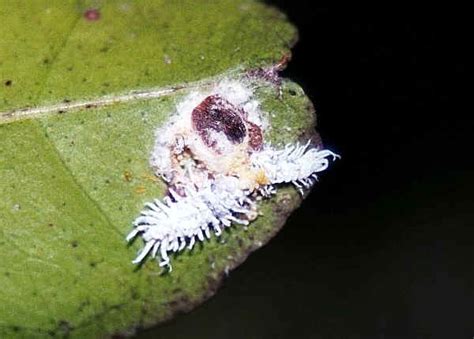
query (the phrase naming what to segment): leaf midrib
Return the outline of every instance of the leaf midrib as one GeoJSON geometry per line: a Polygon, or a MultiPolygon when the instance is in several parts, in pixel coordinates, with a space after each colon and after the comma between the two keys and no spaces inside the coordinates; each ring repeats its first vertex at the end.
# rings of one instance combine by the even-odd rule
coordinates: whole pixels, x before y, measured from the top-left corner
{"type": "Polygon", "coordinates": [[[49,105],[30,108],[21,108],[0,112],[0,124],[8,123],[20,120],[41,117],[45,115],[57,113],[62,114],[83,109],[96,108],[117,104],[129,102],[150,100],[179,93],[180,92],[196,88],[204,88],[216,81],[216,77],[213,78],[184,84],[158,88],[154,88],[146,90],[131,90],[128,94],[108,95],[85,101],[63,102],[49,105]]]}

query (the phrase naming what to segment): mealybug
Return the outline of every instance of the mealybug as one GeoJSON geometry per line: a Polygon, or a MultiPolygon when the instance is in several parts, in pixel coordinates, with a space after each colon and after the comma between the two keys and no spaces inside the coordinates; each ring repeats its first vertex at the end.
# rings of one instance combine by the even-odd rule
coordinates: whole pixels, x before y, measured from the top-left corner
{"type": "Polygon", "coordinates": [[[160,266],[167,266],[171,270],[169,254],[192,248],[197,240],[203,241],[213,234],[219,236],[223,228],[235,223],[246,225],[258,215],[256,201],[258,197],[268,197],[276,192],[277,185],[291,183],[302,193],[313,185],[317,178],[316,174],[326,169],[329,164],[328,157],[334,160],[340,156],[330,151],[312,146],[311,142],[290,144],[281,150],[264,141],[263,130],[264,120],[251,90],[243,81],[226,80],[219,83],[208,93],[195,92],[188,95],[177,107],[177,112],[166,125],[157,130],[155,144],[150,161],[156,175],[160,176],[168,183],[169,193],[164,199],[147,203],[140,215],[133,223],[134,229],[127,237],[128,242],[140,234],[146,244],[133,262],[140,264],[148,254],[160,257],[160,266]]]}

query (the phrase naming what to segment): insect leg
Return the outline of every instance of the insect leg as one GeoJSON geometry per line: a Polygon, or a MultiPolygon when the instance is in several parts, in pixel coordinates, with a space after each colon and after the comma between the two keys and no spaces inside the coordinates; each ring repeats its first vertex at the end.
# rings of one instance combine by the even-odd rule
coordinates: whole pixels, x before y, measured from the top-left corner
{"type": "Polygon", "coordinates": [[[136,259],[133,260],[132,263],[136,264],[141,262],[147,255],[154,245],[154,241],[148,241],[145,246],[140,252],[136,259]]]}

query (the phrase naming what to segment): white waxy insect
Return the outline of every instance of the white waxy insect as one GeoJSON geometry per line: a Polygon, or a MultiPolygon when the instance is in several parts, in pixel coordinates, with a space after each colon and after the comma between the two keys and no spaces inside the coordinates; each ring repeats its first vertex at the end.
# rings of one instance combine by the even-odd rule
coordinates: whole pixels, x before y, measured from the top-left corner
{"type": "Polygon", "coordinates": [[[255,213],[255,205],[253,201],[247,198],[246,194],[238,188],[238,178],[224,176],[208,182],[208,185],[197,190],[190,185],[183,188],[184,196],[180,195],[170,188],[170,196],[166,197],[162,202],[157,199],[145,205],[145,209],[134,222],[134,230],[128,235],[127,240],[131,240],[140,232],[145,242],[145,246],[133,263],[140,263],[150,251],[154,258],[159,251],[161,257],[160,266],[169,266],[170,261],[167,252],[179,252],[185,248],[192,249],[196,240],[203,241],[210,238],[211,232],[219,237],[224,227],[229,227],[234,222],[245,225],[249,223],[248,219],[255,213]],[[244,219],[237,216],[242,215],[244,219]]]}
{"type": "Polygon", "coordinates": [[[308,189],[317,181],[317,173],[325,170],[329,165],[329,160],[326,158],[331,156],[333,161],[340,157],[340,156],[329,150],[320,150],[317,148],[310,148],[310,140],[304,146],[298,143],[294,145],[289,144],[283,150],[277,150],[270,146],[259,152],[256,152],[251,155],[251,162],[253,167],[262,169],[271,185],[283,183],[291,183],[296,186],[301,194],[304,193],[303,188],[308,189]]]}
{"type": "Polygon", "coordinates": [[[305,189],[309,189],[317,179],[316,173],[323,171],[328,167],[330,157],[333,161],[340,156],[330,151],[311,146],[310,140],[305,144],[290,144],[282,149],[277,149],[263,141],[262,130],[267,126],[258,107],[258,102],[252,99],[253,93],[243,82],[226,80],[219,83],[211,91],[192,93],[177,106],[177,114],[163,127],[156,131],[155,146],[151,156],[150,163],[156,174],[164,179],[169,184],[169,194],[161,201],[157,199],[149,203],[133,223],[134,228],[127,237],[128,242],[140,234],[145,244],[133,263],[141,263],[149,253],[153,257],[159,256],[159,266],[171,268],[169,254],[192,248],[196,242],[208,240],[213,232],[218,237],[224,228],[234,223],[246,225],[258,216],[256,202],[259,196],[268,197],[277,192],[275,185],[291,183],[303,194],[305,189]]]}

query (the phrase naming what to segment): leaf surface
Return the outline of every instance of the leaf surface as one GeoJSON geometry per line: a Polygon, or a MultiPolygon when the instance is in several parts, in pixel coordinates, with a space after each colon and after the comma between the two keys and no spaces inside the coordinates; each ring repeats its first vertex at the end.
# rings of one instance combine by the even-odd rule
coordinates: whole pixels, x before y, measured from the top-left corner
{"type": "MultiPolygon", "coordinates": [[[[173,258],[173,273],[163,275],[155,261],[150,260],[138,268],[130,263],[141,245],[139,241],[127,246],[124,238],[145,202],[163,196],[166,186],[153,175],[148,160],[154,139],[153,132],[173,113],[176,103],[191,89],[211,83],[220,77],[243,74],[246,70],[277,63],[295,40],[295,30],[279,12],[257,1],[125,1],[95,2],[75,1],[23,1],[14,6],[5,1],[0,4],[0,166],[0,287],[0,336],[98,336],[122,333],[164,321],[180,311],[189,310],[213,294],[223,276],[274,235],[301,200],[293,188],[282,188],[276,197],[261,204],[262,215],[246,229],[235,226],[221,236],[173,258]]],[[[258,95],[271,126],[265,136],[274,143],[282,144],[309,134],[314,126],[314,118],[310,103],[300,88],[290,81],[284,81],[282,98],[269,83],[258,90],[258,95]]]]}

